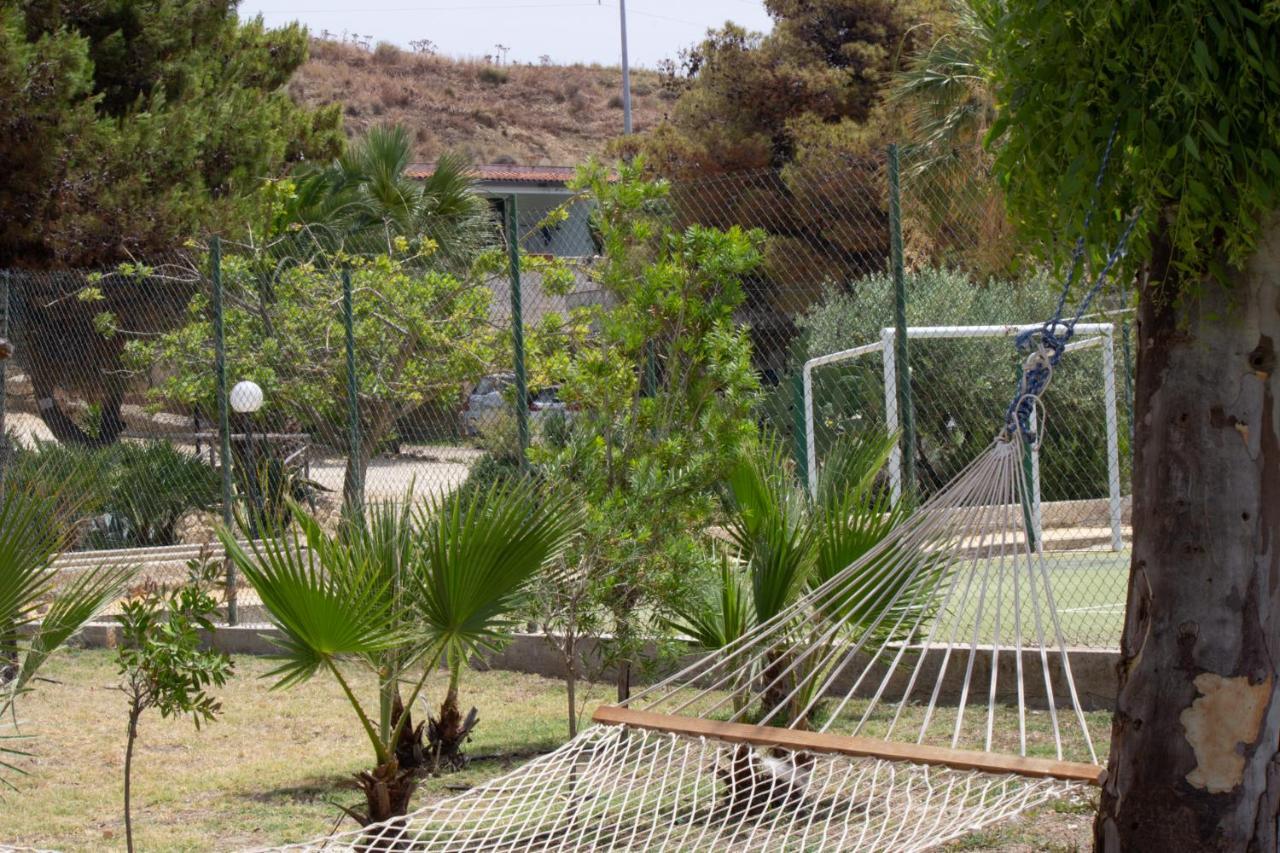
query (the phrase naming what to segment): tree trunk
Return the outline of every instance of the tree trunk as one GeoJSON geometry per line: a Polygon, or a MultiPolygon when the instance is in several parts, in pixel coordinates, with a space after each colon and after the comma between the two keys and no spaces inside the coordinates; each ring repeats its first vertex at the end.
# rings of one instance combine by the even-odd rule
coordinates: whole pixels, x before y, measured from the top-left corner
{"type": "Polygon", "coordinates": [[[630,696],[631,670],[631,661],[628,659],[623,659],[618,662],[616,677],[616,689],[617,703],[622,704],[629,700],[630,696]]]}
{"type": "Polygon", "coordinates": [[[467,759],[462,750],[472,731],[478,723],[478,711],[473,706],[464,720],[461,714],[458,702],[458,669],[451,671],[450,683],[444,700],[441,705],[438,719],[429,717],[427,729],[427,740],[437,769],[443,766],[452,769],[459,769],[466,764],[467,759]]]}
{"type": "Polygon", "coordinates": [[[134,849],[131,814],[131,769],[133,753],[137,735],[137,725],[141,710],[135,703],[130,709],[127,732],[127,742],[124,766],[124,779],[123,792],[126,839],[128,853],[133,853],[134,849]]]}
{"type": "Polygon", "coordinates": [[[43,366],[37,367],[34,363],[30,375],[40,417],[56,439],[63,443],[92,448],[106,447],[115,443],[126,426],[122,415],[123,391],[113,382],[97,401],[101,406],[101,420],[97,435],[91,435],[83,429],[61,409],[54,396],[56,386],[43,366]]]}
{"type": "Polygon", "coordinates": [[[426,765],[426,751],[423,741],[425,724],[420,723],[415,727],[413,721],[411,710],[405,708],[397,686],[393,686],[392,711],[390,717],[393,725],[397,724],[401,715],[405,715],[405,719],[396,740],[395,751],[399,765],[403,769],[416,771],[426,765]]]}
{"type": "Polygon", "coordinates": [[[638,602],[638,596],[629,590],[625,594],[621,608],[615,609],[615,639],[623,654],[617,661],[615,678],[617,702],[621,705],[630,699],[633,658],[634,650],[632,646],[632,626],[631,615],[638,602]]]}
{"type": "Polygon", "coordinates": [[[366,796],[366,812],[361,814],[349,809],[343,809],[364,826],[371,827],[387,822],[384,826],[379,826],[366,832],[354,849],[360,851],[384,851],[405,849],[401,837],[404,831],[404,822],[393,820],[408,813],[409,804],[417,784],[415,771],[401,768],[393,756],[389,761],[379,765],[371,771],[363,771],[355,775],[356,782],[366,796]]]}
{"type": "Polygon", "coordinates": [[[1280,806],[1280,520],[1280,416],[1276,404],[1276,348],[1280,343],[1280,222],[1265,230],[1258,253],[1227,289],[1209,281],[1180,303],[1158,282],[1171,280],[1168,245],[1158,251],[1138,315],[1139,362],[1135,395],[1136,449],[1133,497],[1134,539],[1109,766],[1095,829],[1095,849],[1111,852],[1143,850],[1276,851],[1280,806]]]}
{"type": "Polygon", "coordinates": [[[577,735],[577,713],[576,696],[577,662],[576,636],[571,629],[566,631],[564,642],[564,656],[566,664],[565,682],[568,717],[568,732],[570,740],[577,735]]]}
{"type": "Polygon", "coordinates": [[[360,452],[356,453],[352,452],[348,453],[345,466],[343,486],[343,512],[345,517],[348,507],[355,506],[362,506],[364,501],[364,486],[369,466],[373,453],[373,442],[362,437],[360,452]]]}

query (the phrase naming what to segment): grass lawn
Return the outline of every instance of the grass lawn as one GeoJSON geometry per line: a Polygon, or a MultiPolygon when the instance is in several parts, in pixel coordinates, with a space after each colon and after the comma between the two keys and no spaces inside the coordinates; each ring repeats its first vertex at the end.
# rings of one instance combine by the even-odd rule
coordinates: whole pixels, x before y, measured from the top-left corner
{"type": "MultiPolygon", "coordinates": [[[[135,830],[139,850],[230,850],[302,840],[330,832],[340,817],[334,802],[353,806],[362,800],[349,778],[369,764],[369,747],[335,683],[322,677],[285,692],[272,692],[262,676],[271,666],[265,659],[243,656],[236,658],[237,674],[221,693],[225,710],[223,719],[197,732],[188,720],[164,720],[154,713],[143,718],[135,760],[135,830]]],[[[19,789],[0,798],[0,842],[80,851],[124,849],[121,789],[126,704],[117,689],[111,652],[78,650],[55,657],[45,673],[59,683],[43,684],[19,706],[26,732],[37,736],[25,746],[37,754],[24,762],[30,775],[13,779],[19,789]]],[[[566,736],[563,694],[559,681],[507,672],[470,673],[463,685],[463,703],[480,707],[481,723],[469,748],[474,762],[463,772],[425,780],[414,802],[420,805],[507,771],[532,755],[556,747],[566,736]]],[[[971,835],[948,846],[948,850],[1057,851],[1088,849],[1092,804],[1060,802],[1029,817],[971,835]]],[[[609,697],[608,688],[596,687],[588,708],[609,697]]],[[[373,695],[372,678],[359,681],[366,695],[373,695]]]]}

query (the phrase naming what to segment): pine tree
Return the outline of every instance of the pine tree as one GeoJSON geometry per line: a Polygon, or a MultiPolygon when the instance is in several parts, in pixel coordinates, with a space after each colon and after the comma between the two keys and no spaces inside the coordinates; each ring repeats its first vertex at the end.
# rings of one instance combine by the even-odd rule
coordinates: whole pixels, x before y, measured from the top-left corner
{"type": "Polygon", "coordinates": [[[254,213],[253,189],[294,162],[334,157],[342,148],[340,106],[311,110],[295,105],[283,87],[307,54],[307,34],[297,24],[269,31],[259,19],[241,23],[233,2],[200,0],[103,0],[89,4],[51,0],[0,0],[0,268],[22,268],[11,280],[10,303],[19,343],[17,357],[42,402],[41,416],[59,440],[88,444],[111,443],[125,426],[119,412],[125,391],[118,366],[124,340],[101,335],[94,316],[109,312],[123,329],[155,332],[178,320],[189,293],[172,293],[172,282],[105,277],[94,302],[77,299],[85,280],[77,275],[28,274],[71,267],[107,267],[132,258],[156,264],[197,233],[241,227],[254,213]],[[84,429],[54,403],[56,388],[83,397],[99,414],[93,429],[84,429]]]}
{"type": "Polygon", "coordinates": [[[339,107],[310,110],[295,105],[282,88],[307,55],[307,34],[297,25],[269,31],[259,19],[241,23],[233,3],[192,0],[111,0],[90,4],[43,0],[20,4],[4,0],[0,14],[0,266],[45,267],[110,264],[127,257],[169,249],[196,230],[242,220],[246,193],[293,161],[334,155],[341,147],[339,107]]]}

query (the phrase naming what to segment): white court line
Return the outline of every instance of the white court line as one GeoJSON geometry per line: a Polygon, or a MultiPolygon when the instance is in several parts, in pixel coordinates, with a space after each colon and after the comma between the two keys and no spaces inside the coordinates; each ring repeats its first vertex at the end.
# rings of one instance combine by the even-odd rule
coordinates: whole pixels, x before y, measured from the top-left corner
{"type": "Polygon", "coordinates": [[[1103,612],[1115,612],[1124,610],[1125,605],[1122,601],[1121,603],[1107,604],[1081,607],[1067,608],[1062,608],[1057,612],[1064,613],[1080,613],[1103,612]]]}

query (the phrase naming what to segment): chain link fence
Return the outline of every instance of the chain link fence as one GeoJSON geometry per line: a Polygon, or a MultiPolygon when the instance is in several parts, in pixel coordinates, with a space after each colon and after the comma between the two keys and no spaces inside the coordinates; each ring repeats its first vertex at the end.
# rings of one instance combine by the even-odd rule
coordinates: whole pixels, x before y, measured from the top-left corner
{"type": "MultiPolygon", "coordinates": [[[[211,242],[101,271],[0,271],[1,318],[17,352],[4,369],[5,488],[63,489],[78,551],[61,558],[68,571],[109,558],[144,562],[152,577],[179,572],[211,542],[216,524],[237,515],[250,531],[282,521],[287,496],[335,521],[352,501],[442,494],[521,464],[523,448],[567,429],[575,414],[562,398],[538,341],[608,305],[591,272],[600,251],[590,202],[559,185],[493,195],[490,216],[407,241],[375,230],[341,236],[305,227],[269,244],[211,242]]],[[[813,169],[740,173],[675,183],[666,201],[675,223],[762,229],[765,261],[747,283],[739,320],[749,328],[762,389],[757,419],[791,446],[797,470],[812,479],[835,441],[846,435],[883,428],[903,434],[887,480],[904,500],[926,497],[972,459],[997,433],[1019,375],[1013,333],[1054,313],[1057,283],[1017,245],[991,180],[971,169],[942,175],[922,161],[885,156],[813,169]]],[[[1037,473],[1042,541],[1055,578],[1064,630],[1079,645],[1110,647],[1118,643],[1128,565],[1131,366],[1126,293],[1108,292],[1087,318],[1047,392],[1037,473]]],[[[256,603],[242,590],[233,619],[257,620],[256,603]]]]}
{"type": "MultiPolygon", "coordinates": [[[[878,429],[902,433],[901,446],[889,465],[893,494],[921,500],[940,488],[987,446],[1000,429],[1025,357],[1014,346],[1017,332],[1053,317],[1061,285],[1016,239],[994,182],[973,164],[941,165],[888,152],[883,157],[825,172],[768,172],[726,176],[678,186],[672,196],[688,221],[757,227],[767,232],[767,262],[741,318],[751,326],[760,372],[767,386],[762,418],[794,448],[795,465],[813,483],[832,445],[849,435],[878,429]]],[[[1052,379],[1038,431],[1043,438],[1033,469],[1039,500],[1035,515],[1068,641],[1084,646],[1115,647],[1119,640],[1129,565],[1132,367],[1128,294],[1113,288],[1097,298],[1052,379]]],[[[1068,296],[1070,310],[1080,292],[1068,296]]]]}

